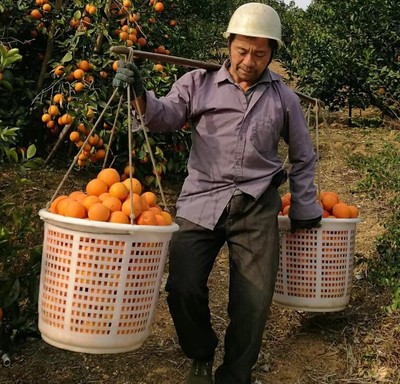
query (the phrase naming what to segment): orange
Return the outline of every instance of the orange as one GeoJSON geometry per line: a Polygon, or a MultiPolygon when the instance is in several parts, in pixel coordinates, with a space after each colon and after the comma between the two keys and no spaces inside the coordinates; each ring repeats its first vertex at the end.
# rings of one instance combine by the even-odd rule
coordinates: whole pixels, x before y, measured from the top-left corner
{"type": "Polygon", "coordinates": [[[42,8],[44,12],[51,12],[52,8],[51,5],[46,3],[47,4],[44,4],[42,8]]]}
{"type": "Polygon", "coordinates": [[[135,173],[135,169],[134,165],[130,166],[128,165],[126,166],[125,167],[123,173],[128,176],[130,176],[131,172],[133,176],[135,173]]]}
{"type": "Polygon", "coordinates": [[[349,208],[351,213],[350,218],[357,218],[359,214],[359,211],[357,207],[353,205],[349,205],[349,208]]]}
{"type": "MultiPolygon", "coordinates": [[[[135,218],[139,216],[143,209],[142,210],[142,205],[140,195],[134,193],[132,194],[133,208],[133,214],[135,218]]],[[[129,217],[131,216],[131,200],[128,195],[128,198],[123,202],[121,210],[129,217]]]]}
{"type": "Polygon", "coordinates": [[[131,189],[131,184],[132,186],[132,192],[137,194],[140,195],[142,191],[142,186],[139,180],[135,178],[129,179],[129,178],[123,181],[129,192],[131,189]]]}
{"type": "Polygon", "coordinates": [[[123,31],[122,30],[119,34],[119,38],[121,41],[125,41],[128,40],[129,34],[127,32],[123,31]]]}
{"type": "Polygon", "coordinates": [[[149,207],[154,207],[157,203],[157,199],[156,195],[152,192],[148,191],[149,192],[144,192],[141,196],[142,200],[143,198],[147,203],[149,207]]]}
{"type": "Polygon", "coordinates": [[[42,18],[43,17],[41,13],[38,9],[33,9],[31,12],[31,17],[36,20],[38,20],[42,18]]]}
{"type": "Polygon", "coordinates": [[[54,95],[53,100],[54,104],[58,104],[62,101],[64,97],[63,95],[59,93],[59,94],[54,95]]]}
{"type": "Polygon", "coordinates": [[[72,131],[69,136],[70,141],[73,142],[78,142],[80,140],[80,136],[79,132],[75,131],[72,131]]]}
{"type": "Polygon", "coordinates": [[[161,226],[165,226],[168,225],[166,222],[165,218],[160,214],[155,214],[156,222],[157,220],[157,225],[161,226]]]}
{"type": "Polygon", "coordinates": [[[96,13],[97,9],[95,5],[89,4],[88,3],[86,10],[90,15],[92,15],[96,13]]]}
{"type": "Polygon", "coordinates": [[[113,62],[112,67],[113,70],[116,71],[118,67],[118,61],[117,60],[113,62]]]}
{"type": "Polygon", "coordinates": [[[116,223],[129,224],[130,222],[129,218],[121,211],[112,211],[114,212],[111,212],[108,222],[116,223]]]}
{"type": "Polygon", "coordinates": [[[100,148],[103,147],[104,143],[104,142],[103,138],[99,137],[99,139],[96,145],[95,146],[96,148],[100,148]]]}
{"type": "Polygon", "coordinates": [[[101,202],[110,210],[110,212],[120,211],[122,207],[122,203],[121,200],[116,197],[112,196],[110,196],[106,198],[101,202]]]}
{"type": "Polygon", "coordinates": [[[77,68],[79,69],[76,69],[73,73],[74,78],[77,80],[82,80],[84,78],[85,72],[81,69],[77,68]]]}
{"type": "Polygon", "coordinates": [[[87,195],[82,191],[73,191],[67,196],[77,201],[80,201],[84,199],[87,195]]]}
{"type": "Polygon", "coordinates": [[[141,204],[143,212],[144,211],[149,210],[150,207],[146,199],[141,196],[140,195],[141,199],[141,204]]]}
{"type": "Polygon", "coordinates": [[[143,211],[137,218],[137,224],[140,225],[157,225],[157,221],[156,216],[153,212],[146,210],[147,211],[143,211]]]}
{"type": "Polygon", "coordinates": [[[123,183],[124,182],[116,182],[110,186],[109,191],[108,191],[111,197],[112,196],[117,198],[120,200],[125,200],[128,195],[129,192],[127,188],[123,183]]]}
{"type": "Polygon", "coordinates": [[[110,197],[110,194],[107,192],[105,192],[98,196],[101,202],[102,202],[109,197],[110,197]]]}
{"type": "Polygon", "coordinates": [[[58,213],[57,208],[58,203],[62,200],[67,198],[69,196],[65,195],[60,195],[53,200],[50,205],[49,210],[52,213],[58,213]]]}
{"type": "Polygon", "coordinates": [[[155,64],[154,66],[154,70],[157,71],[162,72],[164,68],[162,64],[155,64]]]}
{"type": "Polygon", "coordinates": [[[326,218],[330,216],[330,213],[328,211],[324,209],[323,211],[322,218],[326,218]]]}
{"type": "Polygon", "coordinates": [[[53,120],[51,120],[47,122],[46,125],[47,128],[51,129],[55,128],[55,121],[53,120]]]}
{"type": "Polygon", "coordinates": [[[332,209],[332,214],[337,218],[350,218],[351,216],[351,211],[349,207],[344,203],[340,203],[335,204],[333,208],[332,209]]]}
{"type": "Polygon", "coordinates": [[[99,196],[103,193],[108,191],[108,186],[106,182],[100,179],[95,178],[97,179],[94,179],[90,180],[86,186],[86,191],[88,195],[92,195],[99,196]]]}
{"type": "Polygon", "coordinates": [[[106,168],[102,170],[101,170],[97,176],[97,179],[99,179],[105,182],[110,188],[113,183],[120,182],[120,176],[117,170],[113,168],[106,168]]]}
{"type": "Polygon", "coordinates": [[[139,37],[137,41],[137,42],[139,45],[139,46],[143,47],[147,45],[147,40],[143,37],[139,37]]]}
{"type": "Polygon", "coordinates": [[[110,215],[110,210],[106,206],[101,203],[96,203],[91,206],[90,207],[88,211],[88,216],[89,220],[101,221],[105,221],[104,222],[108,220],[110,215]]]}
{"type": "Polygon", "coordinates": [[[88,143],[93,146],[96,146],[99,141],[100,137],[96,134],[95,134],[91,136],[90,136],[88,140],[88,143]]]}
{"type": "Polygon", "coordinates": [[[86,197],[85,198],[82,203],[87,211],[89,210],[92,205],[97,203],[101,203],[101,201],[99,197],[94,195],[90,195],[86,197]]]}
{"type": "Polygon", "coordinates": [[[87,60],[84,60],[80,61],[77,65],[78,69],[81,69],[86,72],[89,71],[91,67],[90,63],[87,60]]]}
{"type": "Polygon", "coordinates": [[[164,4],[162,2],[158,1],[154,6],[154,10],[159,13],[163,11],[164,9],[164,4]]]}
{"type": "Polygon", "coordinates": [[[72,123],[73,119],[72,115],[71,115],[67,113],[61,116],[61,120],[62,124],[67,125],[72,123]]]}
{"type": "Polygon", "coordinates": [[[75,200],[72,200],[67,204],[65,208],[64,215],[68,217],[79,218],[85,218],[86,216],[86,211],[84,205],[79,202],[75,200]]]}
{"type": "Polygon", "coordinates": [[[74,86],[75,91],[77,92],[81,92],[84,88],[84,84],[81,82],[77,82],[74,86]]]}
{"type": "Polygon", "coordinates": [[[288,215],[289,214],[290,206],[291,205],[289,205],[285,206],[282,210],[282,214],[284,215],[288,215]]]}
{"type": "Polygon", "coordinates": [[[339,202],[339,198],[337,194],[333,192],[327,192],[329,193],[321,194],[321,202],[324,209],[328,211],[331,211],[334,206],[339,202]]]}
{"type": "Polygon", "coordinates": [[[65,71],[65,67],[61,65],[58,65],[54,70],[54,72],[55,76],[59,77],[63,75],[65,71]]]}
{"type": "Polygon", "coordinates": [[[43,123],[48,123],[51,119],[51,115],[48,113],[44,113],[46,114],[43,114],[41,119],[43,123]]]}
{"type": "Polygon", "coordinates": [[[157,214],[161,214],[162,210],[159,206],[156,205],[156,206],[149,207],[148,211],[149,210],[153,212],[157,215],[157,214]]]}
{"type": "Polygon", "coordinates": [[[282,212],[283,210],[286,206],[289,206],[291,202],[289,197],[285,196],[282,196],[281,199],[281,208],[282,212]]]}
{"type": "Polygon", "coordinates": [[[166,225],[171,225],[173,221],[172,218],[171,214],[169,212],[163,211],[161,213],[162,217],[163,216],[166,223],[166,225]]]}
{"type": "Polygon", "coordinates": [[[95,157],[97,161],[102,160],[104,159],[106,155],[106,151],[103,149],[98,149],[95,153],[95,157]]]}
{"type": "Polygon", "coordinates": [[[48,109],[48,114],[52,115],[50,116],[55,116],[59,115],[59,110],[57,106],[55,105],[51,105],[48,109]]]}
{"type": "Polygon", "coordinates": [[[76,201],[69,197],[62,199],[57,203],[56,209],[57,213],[61,215],[65,215],[66,208],[68,204],[72,201],[76,201]]]}

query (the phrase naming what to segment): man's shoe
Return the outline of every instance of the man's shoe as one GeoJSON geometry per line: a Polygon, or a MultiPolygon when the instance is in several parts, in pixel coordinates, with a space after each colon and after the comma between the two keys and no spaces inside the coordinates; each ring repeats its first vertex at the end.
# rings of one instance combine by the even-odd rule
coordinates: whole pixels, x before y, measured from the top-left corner
{"type": "Polygon", "coordinates": [[[213,361],[204,361],[194,360],[188,376],[187,384],[213,384],[212,375],[212,371],[213,361]]]}

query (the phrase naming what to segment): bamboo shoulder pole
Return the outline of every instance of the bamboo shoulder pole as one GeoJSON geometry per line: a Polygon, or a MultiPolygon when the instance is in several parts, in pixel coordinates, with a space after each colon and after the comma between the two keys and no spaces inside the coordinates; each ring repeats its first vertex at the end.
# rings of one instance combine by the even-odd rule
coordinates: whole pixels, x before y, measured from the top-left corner
{"type": "MultiPolygon", "coordinates": [[[[209,70],[219,70],[221,66],[220,64],[196,60],[175,56],[142,51],[136,50],[127,47],[121,46],[111,47],[111,52],[118,54],[123,54],[127,55],[133,50],[133,58],[140,58],[147,59],[153,61],[157,61],[179,65],[184,67],[193,68],[197,68],[209,70]]],[[[313,105],[317,104],[320,108],[324,108],[326,106],[322,101],[307,95],[295,90],[295,92],[299,97],[300,99],[313,105]]]]}

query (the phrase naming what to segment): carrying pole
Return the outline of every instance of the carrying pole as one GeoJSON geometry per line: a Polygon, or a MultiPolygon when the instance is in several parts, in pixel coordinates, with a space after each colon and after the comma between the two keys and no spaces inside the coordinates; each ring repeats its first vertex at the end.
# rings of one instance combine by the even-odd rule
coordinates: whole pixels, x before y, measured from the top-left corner
{"type": "MultiPolygon", "coordinates": [[[[222,65],[215,63],[207,62],[196,60],[175,56],[155,53],[137,50],[128,47],[122,46],[115,46],[110,49],[112,53],[129,55],[133,51],[133,58],[142,58],[147,59],[152,61],[156,61],[174,64],[189,68],[197,68],[216,71],[220,69],[222,65]]],[[[304,94],[295,90],[295,92],[299,97],[302,100],[310,104],[317,105],[321,108],[325,108],[325,104],[320,100],[304,94]]]]}

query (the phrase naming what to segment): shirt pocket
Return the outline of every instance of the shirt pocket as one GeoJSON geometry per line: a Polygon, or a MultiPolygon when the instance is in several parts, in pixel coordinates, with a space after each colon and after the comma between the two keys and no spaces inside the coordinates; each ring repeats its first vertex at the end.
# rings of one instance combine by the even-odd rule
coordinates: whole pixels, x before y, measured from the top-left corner
{"type": "Polygon", "coordinates": [[[271,118],[267,118],[262,121],[259,120],[253,121],[252,125],[251,130],[250,140],[252,144],[261,155],[267,155],[272,152],[276,151],[279,142],[280,136],[280,129],[274,123],[271,118]]]}

